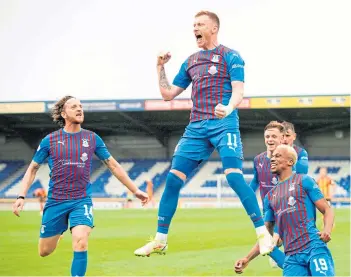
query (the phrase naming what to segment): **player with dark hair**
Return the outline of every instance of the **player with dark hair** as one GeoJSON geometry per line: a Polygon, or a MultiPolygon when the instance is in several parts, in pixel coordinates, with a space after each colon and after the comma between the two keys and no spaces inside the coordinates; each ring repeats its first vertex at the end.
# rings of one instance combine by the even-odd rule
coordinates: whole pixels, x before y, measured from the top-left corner
{"type": "MultiPolygon", "coordinates": [[[[264,136],[267,149],[268,150],[256,156],[254,160],[254,177],[249,186],[255,191],[259,188],[262,201],[263,202],[265,196],[278,182],[277,175],[272,173],[270,169],[270,159],[276,147],[283,142],[287,143],[287,137],[288,139],[292,129],[294,133],[294,126],[290,123],[285,122],[284,125],[276,121],[271,121],[265,128],[264,136]],[[287,132],[287,128],[289,128],[287,132]]],[[[275,248],[270,255],[271,256],[270,263],[272,267],[278,266],[282,268],[285,256],[279,249],[275,248]]],[[[297,163],[301,165],[296,168],[297,173],[305,174],[308,166],[307,152],[301,148],[294,147],[300,150],[301,154],[297,163]]],[[[274,244],[280,245],[281,241],[277,230],[275,227],[273,238],[274,244]]],[[[248,256],[251,256],[253,249],[249,252],[248,256]]]]}
{"type": "Polygon", "coordinates": [[[238,52],[218,43],[217,38],[220,26],[219,18],[214,12],[202,11],[195,15],[194,30],[194,37],[198,46],[201,50],[189,56],[181,66],[171,86],[166,76],[165,65],[171,58],[170,53],[160,54],[157,59],[157,70],[161,95],[165,101],[169,101],[181,94],[192,82],[192,99],[193,105],[190,116],[190,122],[176,147],[172,162],[171,169],[167,176],[165,188],[159,205],[157,233],[155,239],[135,251],[136,256],[148,256],[153,253],[165,254],[168,246],[167,241],[169,228],[177,207],[180,191],[186,179],[198,166],[202,161],[207,160],[215,149],[219,152],[223,165],[224,173],[229,184],[236,193],[255,227],[262,255],[268,254],[272,248],[272,238],[265,227],[261,212],[255,194],[245,182],[242,171],[243,152],[239,127],[239,119],[237,109],[243,98],[244,88],[244,69],[245,63],[238,52]]]}
{"type": "Polygon", "coordinates": [[[308,154],[306,150],[294,144],[295,139],[296,141],[297,134],[296,134],[294,125],[290,122],[284,121],[282,123],[285,129],[285,131],[283,143],[284,144],[288,145],[294,148],[297,153],[298,157],[297,163],[296,164],[294,168],[297,172],[303,174],[307,174],[308,172],[308,154]]]}
{"type": "MultiPolygon", "coordinates": [[[[283,267],[283,276],[334,276],[334,265],[332,257],[326,243],[330,241],[334,218],[334,214],[332,209],[328,204],[314,179],[308,175],[293,173],[293,167],[297,161],[297,153],[291,146],[285,145],[281,145],[276,148],[271,159],[271,171],[278,176],[279,183],[266,194],[264,201],[265,221],[268,229],[272,234],[275,223],[278,226],[279,234],[282,239],[286,255],[283,267]],[[324,229],[320,232],[316,226],[316,207],[324,216],[324,229]]],[[[257,244],[255,250],[250,257],[246,257],[238,260],[235,264],[235,272],[241,274],[250,261],[258,255],[259,251],[257,244]]]]}
{"type": "Polygon", "coordinates": [[[84,276],[87,268],[87,259],[88,237],[94,225],[93,206],[91,195],[92,190],[90,180],[92,158],[94,154],[107,166],[114,176],[139,198],[145,205],[148,200],[147,194],[138,189],[122,167],[110,154],[101,138],[94,132],[81,128],[84,118],[83,106],[79,100],[71,96],[66,96],[57,102],[52,111],[52,119],[62,128],[46,136],[41,142],[22,180],[22,190],[13,206],[13,213],[18,216],[24,205],[24,199],[31,185],[40,166],[47,158],[50,169],[50,178],[48,194],[48,199],[43,212],[39,243],[39,255],[43,257],[47,256],[55,250],[61,234],[65,232],[69,225],[72,235],[73,259],[71,269],[71,276],[84,276]]]}

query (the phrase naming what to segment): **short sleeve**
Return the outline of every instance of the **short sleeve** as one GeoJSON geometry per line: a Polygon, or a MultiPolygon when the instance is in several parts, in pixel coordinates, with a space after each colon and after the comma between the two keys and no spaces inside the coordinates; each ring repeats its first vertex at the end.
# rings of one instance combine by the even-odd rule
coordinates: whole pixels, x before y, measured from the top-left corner
{"type": "Polygon", "coordinates": [[[225,58],[230,77],[231,82],[235,81],[239,81],[244,82],[244,71],[245,63],[244,61],[239,54],[234,51],[230,52],[225,56],[225,58]]]}
{"type": "Polygon", "coordinates": [[[324,198],[324,196],[315,180],[311,177],[307,175],[304,175],[302,178],[302,186],[305,191],[309,197],[313,202],[315,202],[323,198],[324,198]]]}
{"type": "Polygon", "coordinates": [[[40,143],[32,160],[37,163],[40,164],[42,164],[46,159],[49,155],[50,151],[50,141],[49,136],[46,136],[40,143]]]}
{"type": "Polygon", "coordinates": [[[108,150],[105,144],[101,138],[101,137],[96,134],[95,133],[96,146],[95,153],[97,157],[101,160],[105,160],[109,158],[111,155],[108,150]]]}
{"type": "Polygon", "coordinates": [[[178,73],[174,79],[173,84],[174,85],[182,88],[185,89],[189,86],[192,80],[187,71],[187,63],[188,65],[187,59],[182,65],[178,73]]]}
{"type": "Polygon", "coordinates": [[[274,222],[275,220],[274,212],[270,205],[268,197],[268,194],[267,194],[264,199],[263,206],[263,211],[265,218],[265,222],[274,222]]]}

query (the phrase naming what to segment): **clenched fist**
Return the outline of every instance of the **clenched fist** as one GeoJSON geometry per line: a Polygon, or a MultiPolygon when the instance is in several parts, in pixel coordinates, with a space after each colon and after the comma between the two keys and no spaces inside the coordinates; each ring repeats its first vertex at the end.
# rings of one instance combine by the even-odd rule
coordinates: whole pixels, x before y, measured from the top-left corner
{"type": "Polygon", "coordinates": [[[163,66],[166,63],[170,60],[171,56],[170,52],[162,52],[158,55],[157,60],[157,65],[163,66]]]}

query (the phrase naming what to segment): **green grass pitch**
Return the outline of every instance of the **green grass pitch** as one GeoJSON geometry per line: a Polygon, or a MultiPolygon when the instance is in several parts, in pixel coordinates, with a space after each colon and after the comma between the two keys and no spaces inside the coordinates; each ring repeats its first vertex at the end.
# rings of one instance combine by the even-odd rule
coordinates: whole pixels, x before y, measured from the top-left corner
{"type": "MultiPolygon", "coordinates": [[[[87,276],[125,276],[129,275],[158,276],[172,275],[199,276],[234,276],[233,265],[234,261],[247,253],[255,242],[255,231],[249,219],[243,209],[179,209],[173,221],[169,238],[169,250],[166,256],[154,255],[148,258],[135,257],[133,253],[135,249],[143,245],[150,235],[155,235],[157,210],[135,210],[95,211],[94,215],[96,228],[92,232],[89,243],[89,252],[87,276]]],[[[63,239],[54,253],[48,257],[42,258],[38,256],[37,245],[41,218],[38,212],[22,212],[21,217],[17,218],[9,212],[1,211],[0,216],[1,227],[0,236],[0,275],[55,276],[64,275],[69,277],[72,256],[70,232],[66,232],[63,239]]],[[[337,276],[350,276],[350,209],[336,209],[336,226],[329,246],[333,255],[337,276]]],[[[260,257],[249,265],[244,274],[246,276],[281,276],[281,269],[271,269],[267,257],[260,257]]]]}

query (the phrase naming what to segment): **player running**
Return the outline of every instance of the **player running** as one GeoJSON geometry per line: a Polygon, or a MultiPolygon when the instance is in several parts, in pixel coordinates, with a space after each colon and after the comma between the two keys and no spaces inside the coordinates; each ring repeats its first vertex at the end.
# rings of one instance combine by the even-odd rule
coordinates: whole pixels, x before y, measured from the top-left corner
{"type": "MultiPolygon", "coordinates": [[[[334,218],[334,214],[332,209],[328,204],[315,181],[309,176],[293,172],[293,167],[297,160],[297,153],[293,148],[287,145],[279,145],[275,151],[271,159],[271,171],[278,175],[279,183],[265,196],[264,203],[265,219],[267,228],[273,233],[274,224],[277,223],[280,236],[282,238],[286,256],[283,267],[283,276],[334,276],[334,265],[332,257],[326,243],[331,240],[331,235],[334,218]],[[316,207],[324,216],[324,229],[321,233],[316,227],[316,207]]],[[[251,256],[238,260],[235,264],[235,271],[240,274],[247,265],[250,260],[257,256],[259,251],[258,246],[256,246],[256,252],[251,256]]]]}
{"type": "Polygon", "coordinates": [[[298,155],[298,159],[296,164],[294,168],[296,172],[303,174],[307,174],[308,172],[308,154],[306,150],[294,144],[294,142],[296,139],[297,135],[295,131],[294,125],[292,123],[284,121],[282,123],[285,129],[285,132],[284,139],[283,143],[290,146],[294,148],[298,155]]]}
{"type": "Polygon", "coordinates": [[[94,225],[93,220],[93,205],[91,197],[91,187],[90,178],[92,159],[94,153],[109,168],[113,175],[131,191],[146,205],[148,198],[147,194],[138,189],[121,166],[110,154],[101,138],[94,132],[80,128],[85,118],[81,102],[72,96],[67,96],[56,102],[52,113],[53,121],[63,127],[57,131],[51,133],[42,140],[22,181],[22,190],[13,206],[13,213],[18,216],[23,207],[26,194],[31,185],[40,166],[47,158],[50,169],[50,177],[48,199],[43,212],[39,243],[39,255],[43,257],[47,256],[55,250],[60,237],[67,229],[69,224],[72,235],[73,259],[71,269],[71,276],[84,276],[87,268],[87,259],[88,237],[94,225]]]}
{"type": "Polygon", "coordinates": [[[172,85],[168,82],[164,66],[171,58],[170,53],[160,55],[157,60],[157,69],[161,94],[165,101],[170,101],[180,94],[192,83],[192,99],[193,105],[190,116],[190,122],[176,147],[172,162],[171,169],[167,177],[165,188],[159,205],[157,233],[155,239],[135,251],[136,256],[148,256],[153,253],[165,253],[167,249],[167,236],[171,222],[176,210],[180,191],[186,179],[198,166],[202,161],[207,160],[215,148],[219,152],[228,183],[238,196],[255,227],[259,242],[261,255],[268,254],[272,248],[272,238],[265,227],[255,194],[247,185],[242,174],[242,164],[243,154],[239,126],[239,120],[237,108],[243,99],[244,87],[244,62],[239,53],[218,43],[217,37],[220,26],[219,17],[210,11],[202,11],[195,15],[194,34],[198,47],[203,49],[186,59],[174,80],[172,85]]]}

